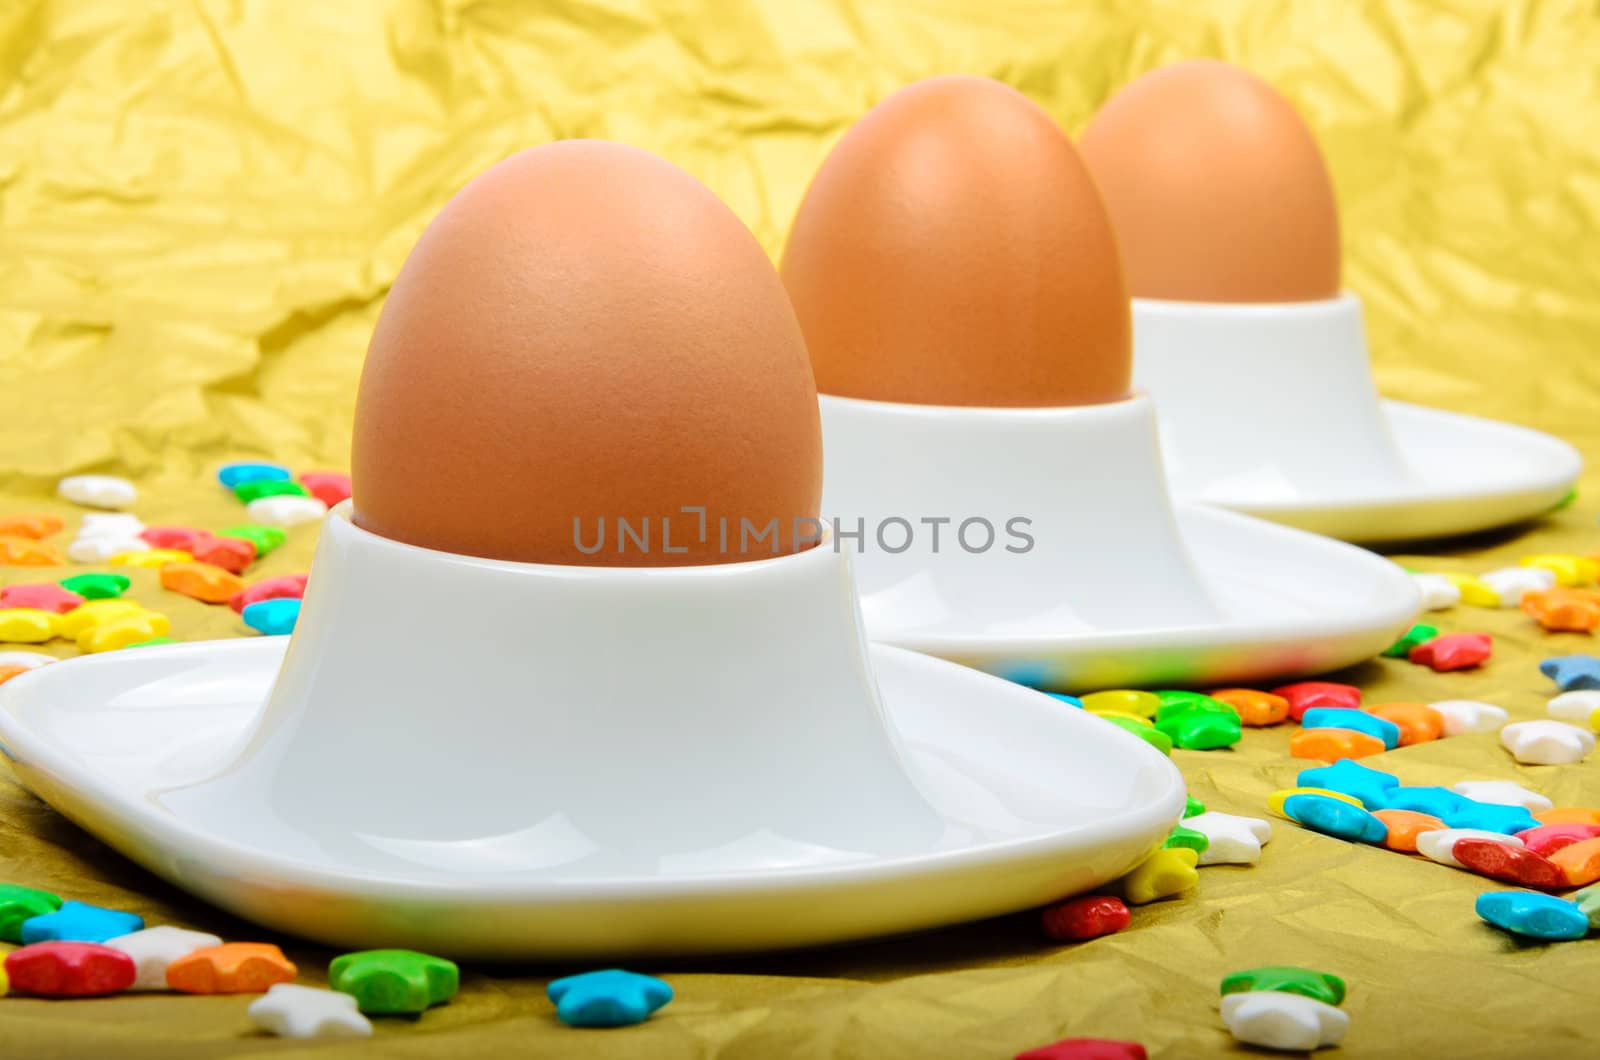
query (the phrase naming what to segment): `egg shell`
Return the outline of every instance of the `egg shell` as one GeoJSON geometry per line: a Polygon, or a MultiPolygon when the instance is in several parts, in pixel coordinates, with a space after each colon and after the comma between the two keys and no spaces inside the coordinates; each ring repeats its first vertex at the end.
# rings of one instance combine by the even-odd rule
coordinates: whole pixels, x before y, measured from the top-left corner
{"type": "Polygon", "coordinates": [[[353,514],[357,525],[388,538],[434,549],[505,560],[593,566],[676,566],[762,559],[808,546],[820,504],[821,444],[816,392],[801,333],[774,267],[751,233],[709,190],[672,164],[637,149],[600,141],[565,141],[527,150],[488,169],[454,197],[423,233],[394,283],[374,331],[359,388],[352,449],[353,514]],[[776,535],[753,542],[738,533],[743,520],[758,530],[777,520],[776,535]],[[601,518],[610,532],[598,552],[594,547],[601,518]],[[617,519],[628,519],[634,538],[618,533],[617,519]],[[717,527],[725,518],[730,528],[726,548],[717,527]],[[649,524],[649,546],[641,546],[637,531],[649,524]],[[685,508],[706,508],[704,540],[699,516],[685,508]]]}
{"type": "Polygon", "coordinates": [[[1115,401],[1127,396],[1131,383],[1130,305],[1114,238],[1103,204],[1078,153],[1050,115],[1011,87],[983,78],[947,75],[913,84],[882,101],[843,136],[816,174],[795,216],[782,259],[782,274],[806,336],[819,390],[831,395],[915,404],[970,406],[1071,406],[1115,401]]]}
{"type": "Polygon", "coordinates": [[[1341,261],[1338,213],[1331,179],[1316,140],[1300,114],[1275,88],[1248,72],[1215,60],[1195,60],[1156,69],[1123,88],[1097,114],[1079,139],[1083,155],[1104,197],[1120,243],[1132,296],[1141,298],[1222,303],[1270,303],[1324,300],[1339,294],[1341,261]]]}

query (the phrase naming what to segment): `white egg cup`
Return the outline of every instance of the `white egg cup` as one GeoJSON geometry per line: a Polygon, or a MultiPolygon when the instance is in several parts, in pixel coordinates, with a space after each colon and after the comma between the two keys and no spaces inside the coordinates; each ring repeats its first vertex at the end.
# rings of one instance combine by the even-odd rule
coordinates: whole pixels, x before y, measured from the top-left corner
{"type": "Polygon", "coordinates": [[[357,528],[344,503],[326,521],[297,630],[286,638],[201,643],[102,655],[28,673],[0,688],[0,743],[30,788],[97,835],[176,884],[257,922],[342,946],[404,946],[465,956],[549,959],[779,948],[908,931],[1030,907],[1114,878],[1156,847],[1181,811],[1184,785],[1172,765],[1135,738],[1043,695],[945,662],[865,642],[847,555],[825,541],[804,553],[752,562],[668,568],[569,567],[494,561],[410,547],[357,528]]]}
{"type": "Polygon", "coordinates": [[[868,633],[873,639],[939,655],[1034,685],[1065,690],[1170,684],[1194,687],[1320,672],[1366,659],[1387,647],[1417,612],[1417,592],[1400,568],[1358,549],[1209,508],[1173,506],[1166,488],[1152,403],[1139,394],[1115,403],[1071,408],[978,408],[913,405],[822,396],[825,464],[823,509],[845,547],[860,547],[855,566],[868,633]],[[955,533],[962,522],[979,518],[998,530],[993,548],[968,550],[955,533]],[[936,543],[925,520],[950,519],[936,543]],[[1021,518],[1032,546],[1015,536],[1005,530],[1021,518]],[[904,525],[917,531],[903,551],[904,525]],[[890,525],[886,550],[877,530],[890,525]]]}
{"type": "Polygon", "coordinates": [[[1470,532],[1528,519],[1551,509],[1569,492],[1581,470],[1581,459],[1571,446],[1537,431],[1379,398],[1370,367],[1360,300],[1348,293],[1326,301],[1273,304],[1214,304],[1134,299],[1135,378],[1157,403],[1168,468],[1177,496],[1220,505],[1278,522],[1354,541],[1398,541],[1470,532]]]}

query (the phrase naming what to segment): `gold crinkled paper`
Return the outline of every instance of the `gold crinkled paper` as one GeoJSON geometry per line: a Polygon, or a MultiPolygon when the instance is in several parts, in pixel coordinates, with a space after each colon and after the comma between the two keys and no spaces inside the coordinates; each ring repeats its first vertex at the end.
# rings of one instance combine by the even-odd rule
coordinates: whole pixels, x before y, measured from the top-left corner
{"type": "MultiPolygon", "coordinates": [[[[1147,68],[1188,56],[1223,56],[1268,77],[1298,104],[1324,143],[1342,203],[1348,286],[1363,296],[1379,383],[1390,396],[1542,427],[1600,456],[1600,10],[1593,2],[1126,2],[909,0],[281,2],[2,1],[0,5],[0,512],[69,509],[51,497],[58,475],[104,469],[138,479],[144,520],[222,527],[243,514],[207,477],[220,460],[265,455],[301,468],[345,466],[356,376],[383,293],[422,227],[455,189],[494,161],[549,138],[591,136],[627,141],[675,160],[720,193],[775,254],[804,185],[836,137],[875,101],[916,78],[953,71],[994,75],[1029,93],[1075,133],[1110,92],[1147,68]]],[[[998,1058],[1069,1035],[1136,1039],[1162,1058],[1233,1050],[1215,1012],[1221,975],[1258,963],[1300,963],[1347,978],[1348,1056],[1505,1057],[1600,1054],[1600,942],[1525,945],[1480,923],[1471,903],[1488,882],[1416,859],[1309,834],[1281,820],[1258,868],[1208,867],[1194,895],[1138,909],[1125,933],[1073,947],[1043,943],[1027,916],[828,952],[664,964],[679,998],[645,1027],[609,1033],[561,1029],[542,993],[551,969],[467,968],[459,998],[416,1024],[385,1020],[370,1043],[286,1043],[250,1034],[243,999],[141,995],[86,1002],[0,1001],[0,1057],[286,1056],[728,1058],[998,1058]]],[[[21,790],[0,765],[0,877],[238,939],[272,937],[178,892],[106,849],[21,790]]],[[[1351,671],[1371,702],[1477,697],[1535,718],[1552,690],[1535,661],[1590,647],[1587,635],[1544,635],[1518,612],[1460,608],[1436,616],[1441,627],[1493,632],[1497,653],[1482,672],[1443,675],[1387,659],[1351,671]]],[[[1489,733],[1408,748],[1377,761],[1413,784],[1512,778],[1565,804],[1600,804],[1600,758],[1578,767],[1516,767],[1489,733]]],[[[1177,754],[1193,793],[1216,809],[1253,815],[1300,770],[1281,731],[1250,731],[1236,751],[1177,754]]],[[[1600,552],[1599,502],[1585,499],[1533,527],[1404,558],[1416,568],[1483,571],[1536,551],[1600,552]]],[[[132,595],[169,613],[181,639],[244,635],[235,615],[165,593],[140,569],[132,595]]],[[[304,570],[315,531],[302,528],[253,575],[304,570]]],[[[282,939],[313,984],[333,954],[282,939]]],[[[0,581],[31,580],[37,573],[4,568],[0,581]]]]}

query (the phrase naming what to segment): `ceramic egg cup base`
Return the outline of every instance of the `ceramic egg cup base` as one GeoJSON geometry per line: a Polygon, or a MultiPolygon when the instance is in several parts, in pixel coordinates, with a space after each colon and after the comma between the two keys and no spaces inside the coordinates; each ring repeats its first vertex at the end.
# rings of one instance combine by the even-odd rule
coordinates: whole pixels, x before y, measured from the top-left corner
{"type": "Polygon", "coordinates": [[[90,832],[170,882],[249,920],[337,947],[404,947],[476,959],[592,960],[805,947],[915,931],[1026,909],[1098,885],[1127,871],[1160,843],[1183,810],[1184,783],[1172,764],[1137,738],[1036,692],[950,662],[864,641],[847,556],[824,544],[790,557],[708,567],[608,569],[512,564],[420,550],[361,531],[343,505],[324,526],[300,623],[293,637],[195,643],[83,657],[31,672],[0,686],[0,746],[27,787],[90,832]],[[415,615],[469,612],[484,624],[415,644],[415,615]]]}
{"type": "Polygon", "coordinates": [[[1524,427],[1379,398],[1371,371],[1360,302],[1348,293],[1322,302],[1240,305],[1134,300],[1135,374],[1157,403],[1169,475],[1177,497],[1221,506],[1328,536],[1364,543],[1396,543],[1470,533],[1536,518],[1559,504],[1575,484],[1583,463],[1572,445],[1524,427]]]}
{"type": "Polygon", "coordinates": [[[1017,555],[996,547],[977,555],[948,544],[887,553],[869,535],[854,562],[867,630],[875,640],[947,658],[1036,687],[1069,692],[1115,687],[1210,687],[1316,674],[1360,662],[1383,651],[1409,626],[1420,605],[1415,587],[1400,567],[1359,548],[1215,508],[1173,504],[1167,489],[1152,403],[1138,393],[1124,401],[1087,407],[1002,409],[918,406],[825,396],[820,400],[825,441],[824,512],[846,524],[864,520],[867,527],[927,515],[985,518],[998,527],[1025,516],[1033,547],[1017,555]]]}

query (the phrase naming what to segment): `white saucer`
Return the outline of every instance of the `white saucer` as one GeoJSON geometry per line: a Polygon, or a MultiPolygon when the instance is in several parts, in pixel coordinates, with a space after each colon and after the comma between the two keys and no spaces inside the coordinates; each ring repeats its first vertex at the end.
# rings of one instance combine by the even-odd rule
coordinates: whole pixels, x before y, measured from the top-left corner
{"type": "Polygon", "coordinates": [[[1019,682],[1062,692],[1113,687],[1211,687],[1313,675],[1364,661],[1389,647],[1413,621],[1420,603],[1414,583],[1398,565],[1354,546],[1215,508],[1172,503],[1164,476],[1152,403],[1138,394],[1118,403],[1072,408],[956,408],[877,402],[824,395],[820,400],[825,443],[824,512],[834,520],[835,540],[859,548],[852,560],[868,635],[877,641],[948,658],[1019,682]],[[1032,543],[1000,530],[990,548],[980,520],[1001,529],[1018,518],[1032,543]],[[929,534],[928,517],[946,518],[941,541],[929,534]],[[966,520],[973,523],[964,548],[958,531],[966,520]]]}
{"type": "MultiPolygon", "coordinates": [[[[215,904],[265,926],[341,947],[403,946],[465,958],[565,960],[744,951],[809,946],[914,931],[1026,909],[1096,886],[1128,870],[1161,841],[1182,812],[1185,786],[1171,762],[1123,731],[1027,689],[936,659],[874,644],[868,655],[910,779],[940,821],[924,848],[889,858],[790,844],[782,848],[787,865],[770,869],[732,844],[699,860],[729,866],[711,872],[663,858],[653,873],[595,877],[494,866],[522,860],[531,844],[569,845],[585,838],[559,825],[450,843],[388,838],[356,864],[345,864],[273,816],[274,803],[236,799],[208,814],[173,793],[227,770],[252,732],[284,659],[287,637],[139,649],[77,659],[21,676],[0,688],[0,746],[26,785],[69,818],[148,869],[215,904]]],[[[750,851],[771,851],[773,836],[750,836],[750,851]]]]}
{"type": "Polygon", "coordinates": [[[1398,566],[1357,547],[1197,503],[1175,505],[1179,534],[1217,613],[1206,625],[1161,625],[1155,613],[1150,623],[1128,627],[1025,636],[984,628],[944,632],[884,634],[881,629],[901,624],[880,611],[873,595],[863,597],[863,609],[875,638],[932,654],[1039,687],[1084,691],[1108,688],[1198,688],[1260,684],[1335,670],[1371,658],[1395,642],[1415,618],[1418,609],[1409,576],[1398,566]]]}
{"type": "Polygon", "coordinates": [[[1134,299],[1135,375],[1157,403],[1168,473],[1175,496],[1225,507],[1353,542],[1392,543],[1469,533],[1535,518],[1561,504],[1581,473],[1582,459],[1572,446],[1547,434],[1514,425],[1379,398],[1371,373],[1359,299],[1348,293],[1323,302],[1239,306],[1134,299]]]}
{"type": "Polygon", "coordinates": [[[1377,544],[1404,542],[1476,532],[1533,519],[1558,507],[1573,488],[1582,468],[1582,458],[1571,445],[1549,435],[1515,425],[1387,399],[1378,403],[1405,464],[1401,477],[1371,481],[1365,488],[1319,489],[1315,482],[1300,484],[1286,496],[1280,490],[1259,491],[1238,483],[1212,482],[1191,489],[1174,470],[1174,488],[1197,499],[1295,527],[1349,541],[1377,544]]]}

